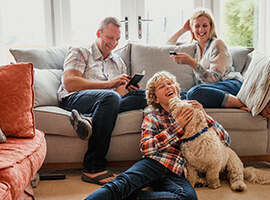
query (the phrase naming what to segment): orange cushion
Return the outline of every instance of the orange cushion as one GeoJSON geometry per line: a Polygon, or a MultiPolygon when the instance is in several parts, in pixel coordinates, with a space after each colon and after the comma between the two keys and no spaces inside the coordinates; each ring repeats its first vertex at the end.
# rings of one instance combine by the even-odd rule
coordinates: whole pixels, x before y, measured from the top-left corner
{"type": "Polygon", "coordinates": [[[32,138],[35,134],[33,108],[34,101],[33,82],[33,65],[30,63],[19,63],[17,64],[1,66],[0,67],[0,127],[2,131],[6,136],[19,137],[28,137],[32,138]]]}

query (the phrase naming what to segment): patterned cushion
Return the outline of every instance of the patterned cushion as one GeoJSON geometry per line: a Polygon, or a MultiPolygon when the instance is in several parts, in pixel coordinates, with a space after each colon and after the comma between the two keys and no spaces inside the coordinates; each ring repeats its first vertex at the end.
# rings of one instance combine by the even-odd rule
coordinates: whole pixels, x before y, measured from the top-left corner
{"type": "Polygon", "coordinates": [[[267,104],[270,100],[270,57],[265,56],[257,52],[255,52],[254,51],[252,60],[247,71],[245,75],[245,79],[241,88],[237,96],[251,111],[252,115],[255,116],[259,114],[267,104]]]}
{"type": "Polygon", "coordinates": [[[32,109],[34,104],[33,81],[33,65],[30,63],[21,63],[17,64],[2,66],[0,68],[0,125],[1,129],[6,136],[21,137],[34,137],[35,133],[34,124],[34,118],[32,109]]]}

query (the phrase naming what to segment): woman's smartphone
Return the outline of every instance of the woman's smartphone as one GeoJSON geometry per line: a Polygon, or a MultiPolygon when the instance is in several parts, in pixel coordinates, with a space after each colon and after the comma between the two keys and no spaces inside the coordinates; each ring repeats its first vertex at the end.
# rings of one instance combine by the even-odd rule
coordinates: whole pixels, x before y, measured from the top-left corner
{"type": "Polygon", "coordinates": [[[169,54],[172,55],[176,55],[178,54],[174,51],[169,51],[169,54]]]}

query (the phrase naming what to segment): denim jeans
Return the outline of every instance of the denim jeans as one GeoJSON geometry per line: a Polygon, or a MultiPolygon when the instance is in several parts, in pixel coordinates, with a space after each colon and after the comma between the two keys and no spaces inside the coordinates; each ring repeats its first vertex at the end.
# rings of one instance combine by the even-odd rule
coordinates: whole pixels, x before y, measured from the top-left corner
{"type": "Polygon", "coordinates": [[[75,109],[79,112],[83,114],[92,114],[92,135],[88,142],[88,149],[84,157],[84,171],[90,173],[94,173],[101,172],[107,169],[106,166],[106,156],[110,143],[111,135],[114,128],[118,113],[131,110],[142,109],[147,106],[145,95],[145,90],[140,89],[140,90],[133,91],[121,96],[117,92],[110,90],[85,90],[74,93],[67,97],[62,100],[61,105],[62,108],[69,110],[75,109]]]}
{"type": "Polygon", "coordinates": [[[206,84],[199,84],[191,88],[188,92],[184,91],[180,92],[181,99],[194,100],[196,100],[202,104],[204,108],[218,108],[225,107],[225,105],[228,99],[229,94],[236,96],[240,89],[243,83],[237,80],[225,80],[227,81],[222,81],[214,83],[206,84]]]}
{"type": "Polygon", "coordinates": [[[180,177],[174,173],[170,171],[160,163],[152,159],[148,158],[143,158],[136,163],[132,166],[125,172],[117,176],[113,181],[109,182],[85,198],[85,200],[119,200],[124,199],[129,200],[142,199],[171,200],[169,199],[194,200],[198,199],[196,193],[194,189],[185,177],[180,177]],[[153,191],[141,190],[146,187],[152,187],[153,191]]]}

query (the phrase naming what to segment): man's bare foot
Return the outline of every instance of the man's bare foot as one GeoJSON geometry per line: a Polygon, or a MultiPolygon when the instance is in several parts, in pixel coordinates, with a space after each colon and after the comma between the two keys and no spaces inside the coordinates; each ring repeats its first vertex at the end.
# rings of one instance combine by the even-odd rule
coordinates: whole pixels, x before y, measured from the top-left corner
{"type": "Polygon", "coordinates": [[[101,185],[103,185],[110,181],[115,180],[113,179],[117,176],[111,172],[107,170],[102,172],[96,173],[84,173],[82,176],[82,180],[86,182],[95,183],[101,185]]]}

